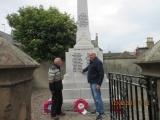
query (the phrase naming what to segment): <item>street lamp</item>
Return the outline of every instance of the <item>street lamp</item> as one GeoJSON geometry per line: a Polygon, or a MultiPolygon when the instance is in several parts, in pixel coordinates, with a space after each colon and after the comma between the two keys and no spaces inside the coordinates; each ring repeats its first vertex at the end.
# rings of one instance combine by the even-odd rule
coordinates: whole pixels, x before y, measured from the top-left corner
{"type": "Polygon", "coordinates": [[[1,24],[4,25],[4,33],[5,31],[5,24],[1,24]]]}

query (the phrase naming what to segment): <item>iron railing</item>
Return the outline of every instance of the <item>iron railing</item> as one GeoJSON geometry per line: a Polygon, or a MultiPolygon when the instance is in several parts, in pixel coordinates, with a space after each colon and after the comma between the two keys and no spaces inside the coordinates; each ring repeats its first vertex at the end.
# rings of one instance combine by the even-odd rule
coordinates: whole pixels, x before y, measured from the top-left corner
{"type": "Polygon", "coordinates": [[[111,120],[158,120],[158,106],[157,87],[157,82],[156,78],[154,78],[138,76],[129,75],[116,73],[110,73],[108,74],[109,78],[109,82],[110,102],[110,113],[111,120]]]}

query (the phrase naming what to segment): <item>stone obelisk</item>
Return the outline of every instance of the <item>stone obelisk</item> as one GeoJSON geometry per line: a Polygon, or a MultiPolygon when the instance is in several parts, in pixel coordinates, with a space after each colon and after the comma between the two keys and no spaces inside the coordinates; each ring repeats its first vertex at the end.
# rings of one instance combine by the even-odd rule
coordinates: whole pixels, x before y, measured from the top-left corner
{"type": "MultiPolygon", "coordinates": [[[[77,98],[91,99],[91,93],[89,84],[87,82],[87,72],[83,74],[79,71],[83,69],[88,65],[90,61],[89,57],[89,53],[92,51],[94,51],[99,59],[103,61],[103,59],[102,55],[103,55],[102,51],[99,51],[99,48],[96,48],[92,45],[90,35],[89,27],[88,10],[87,0],[77,0],[77,8],[78,13],[77,18],[77,28],[76,41],[76,45],[68,50],[70,52],[66,52],[66,74],[64,75],[63,84],[64,85],[63,96],[65,100],[68,99],[79,99],[77,98]]],[[[103,93],[103,89],[102,91],[102,95],[104,94],[105,97],[102,98],[109,98],[106,95],[106,90],[105,88],[103,93]]],[[[104,81],[106,81],[106,77],[105,76],[104,81]]],[[[107,86],[104,84],[103,84],[103,85],[107,86]]]]}
{"type": "Polygon", "coordinates": [[[93,46],[91,42],[90,32],[89,30],[89,26],[88,11],[88,7],[87,0],[78,0],[77,3],[78,1],[77,6],[77,27],[76,42],[76,46],[75,44],[74,48],[79,48],[84,47],[82,48],[86,47],[89,48],[93,48],[93,46]]]}

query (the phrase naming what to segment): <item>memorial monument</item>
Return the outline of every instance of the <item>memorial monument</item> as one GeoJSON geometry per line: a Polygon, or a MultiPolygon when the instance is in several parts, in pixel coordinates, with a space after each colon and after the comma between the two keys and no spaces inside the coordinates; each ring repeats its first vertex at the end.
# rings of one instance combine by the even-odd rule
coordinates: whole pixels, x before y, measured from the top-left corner
{"type": "MultiPolygon", "coordinates": [[[[89,53],[92,51],[94,51],[99,59],[102,61],[103,61],[103,52],[98,49],[100,48],[94,48],[94,47],[91,42],[91,40],[89,28],[88,9],[87,0],[77,0],[77,24],[76,43],[74,47],[75,48],[70,48],[66,54],[66,73],[64,76],[63,82],[64,88],[63,93],[64,99],[76,99],[80,98],[87,99],[91,99],[90,87],[87,81],[87,73],[82,74],[81,72],[80,74],[80,70],[85,68],[89,63],[89,53]]],[[[108,98],[107,94],[108,90],[108,85],[107,80],[105,75],[103,82],[105,82],[106,83],[102,85],[107,85],[104,89],[107,89],[104,93],[106,97],[104,98],[108,98]]],[[[102,99],[103,97],[103,90],[102,91],[102,99]]]]}

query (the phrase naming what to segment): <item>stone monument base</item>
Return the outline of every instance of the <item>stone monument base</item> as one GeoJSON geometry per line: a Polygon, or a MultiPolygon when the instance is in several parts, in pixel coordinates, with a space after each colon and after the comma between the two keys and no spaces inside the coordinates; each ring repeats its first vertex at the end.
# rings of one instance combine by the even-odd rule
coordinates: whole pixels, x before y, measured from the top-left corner
{"type": "MultiPolygon", "coordinates": [[[[63,97],[64,101],[63,106],[63,110],[69,110],[73,111],[74,109],[74,104],[76,100],[81,99],[85,99],[88,104],[88,109],[89,111],[94,110],[95,110],[95,107],[93,99],[91,93],[90,84],[88,83],[64,83],[63,86],[64,86],[63,93],[63,97]]],[[[104,81],[102,84],[101,88],[101,92],[102,98],[104,105],[104,109],[108,109],[109,105],[109,82],[104,81]]]]}
{"type": "MultiPolygon", "coordinates": [[[[64,75],[63,84],[63,90],[64,106],[69,106],[65,108],[71,110],[72,110],[74,105],[74,102],[80,98],[86,100],[89,104],[89,109],[90,109],[94,108],[90,106],[95,106],[93,100],[90,88],[90,84],[88,83],[87,82],[87,72],[86,72],[83,74],[79,71],[83,69],[88,65],[90,61],[89,54],[91,52],[95,52],[97,57],[103,62],[103,55],[102,51],[99,51],[99,48],[95,48],[89,47],[81,46],[79,47],[75,47],[71,49],[69,49],[69,52],[66,52],[66,74],[64,75]]],[[[102,99],[106,105],[105,106],[109,103],[109,84],[105,74],[104,79],[101,88],[102,99]]]]}
{"type": "MultiPolygon", "coordinates": [[[[63,98],[66,99],[81,99],[79,98],[86,99],[92,99],[91,91],[90,88],[90,84],[88,83],[64,83],[63,86],[63,98]]],[[[101,88],[101,94],[103,99],[108,99],[109,97],[109,88],[108,86],[109,82],[103,82],[101,88]]]]}

